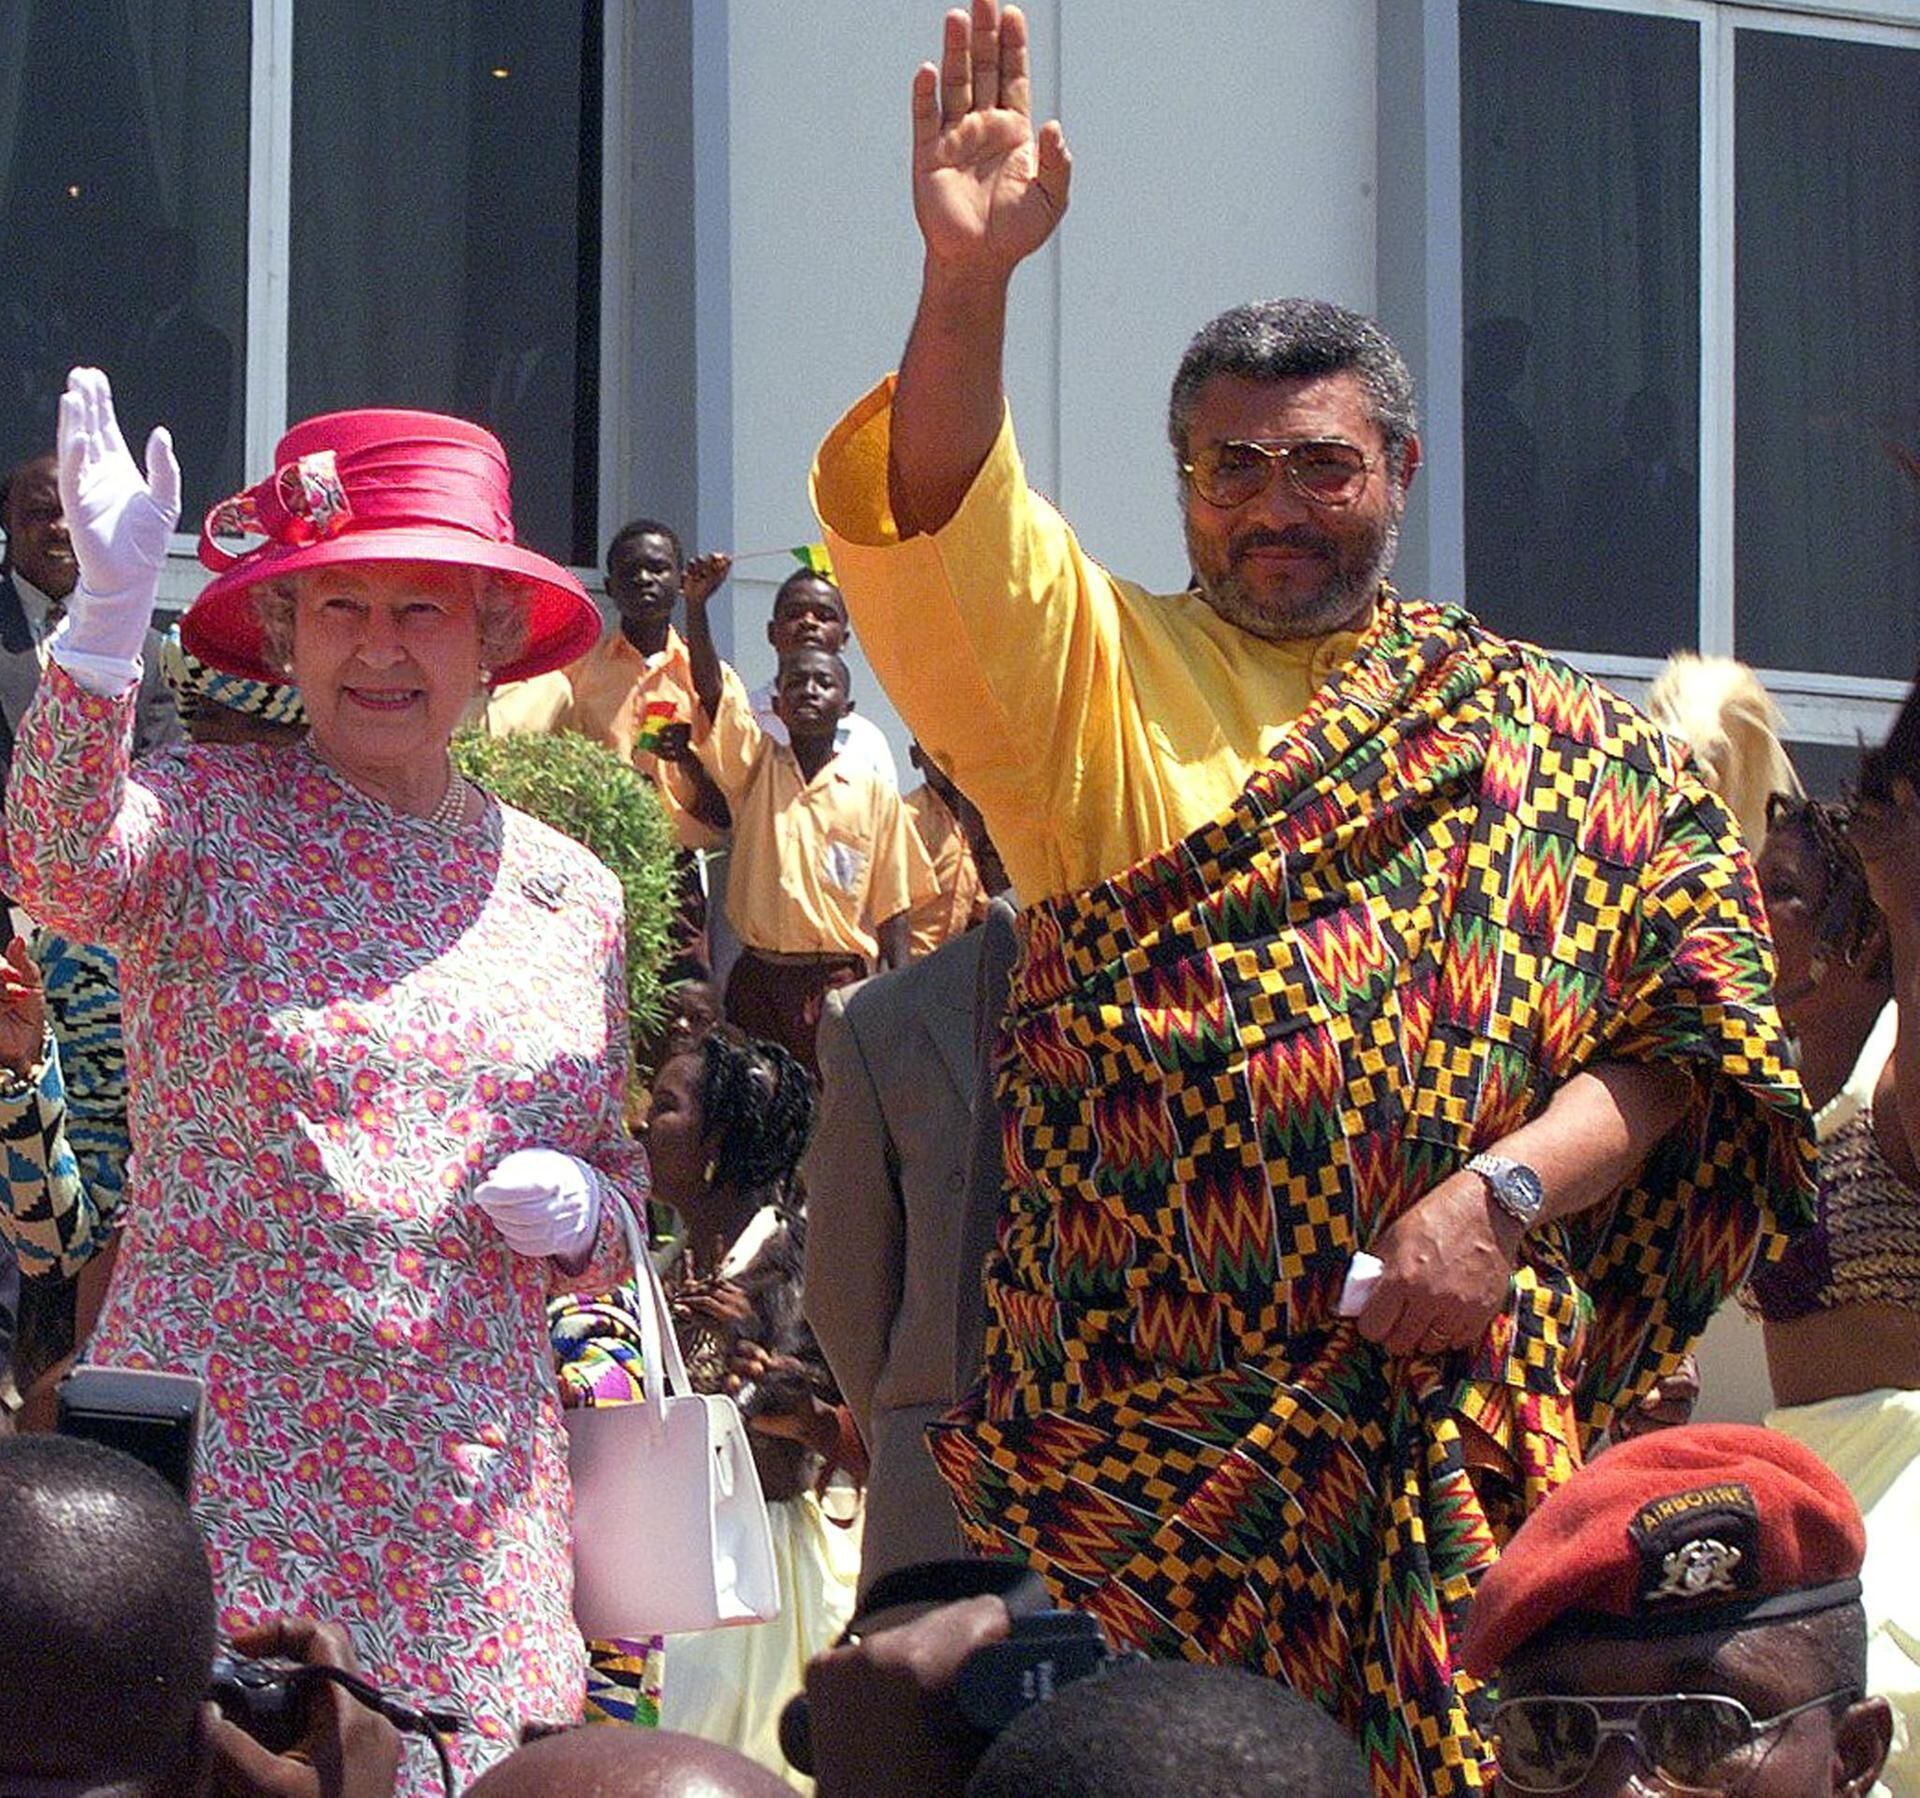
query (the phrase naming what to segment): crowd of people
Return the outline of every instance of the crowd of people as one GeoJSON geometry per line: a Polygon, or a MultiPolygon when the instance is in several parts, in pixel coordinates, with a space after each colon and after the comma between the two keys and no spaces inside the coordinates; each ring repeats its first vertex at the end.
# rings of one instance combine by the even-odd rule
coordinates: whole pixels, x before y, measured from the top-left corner
{"type": "Polygon", "coordinates": [[[0,484],[0,752],[7,764],[1,884],[23,923],[0,957],[0,1106],[13,1440],[0,1441],[0,1791],[341,1794],[964,1794],[1920,1793],[1920,1616],[1903,1558],[1920,1531],[1920,1026],[1920,707],[1920,687],[1841,799],[1805,795],[1760,682],[1732,661],[1676,655],[1644,709],[1460,606],[1404,597],[1388,581],[1421,447],[1412,377],[1375,322],[1320,299],[1239,305],[1199,330],[1174,376],[1167,423],[1192,585],[1159,595],[1106,571],[1025,477],[1001,376],[1011,280],[1064,217],[1072,166],[1059,124],[1034,125],[1024,16],[974,0],[912,82],[912,181],[924,276],[901,365],[833,426],[811,472],[822,536],[773,597],[773,680],[750,692],[711,628],[733,562],[639,516],[607,548],[608,623],[573,573],[516,542],[500,444],[461,419],[385,409],[329,414],[287,432],[266,478],[207,513],[199,550],[214,576],[169,634],[153,623],[182,477],[165,428],[132,455],[102,372],[72,372],[52,448],[0,484]],[[655,1272],[693,1388],[744,1418],[781,1590],[777,1614],[681,1634],[584,1634],[574,1616],[567,1413],[647,1400],[655,1272]],[[676,844],[666,1017],[629,1016],[622,882],[576,840],[460,773],[458,735],[586,737],[652,794],[676,844]],[[188,1491],[85,1435],[75,1368],[191,1376],[202,1392],[188,1491]],[[1695,1340],[1734,1303],[1758,1316],[1777,1408],[1761,1424],[1694,1425],[1695,1340]],[[851,691],[853,630],[912,738],[913,792],[851,691]]]}

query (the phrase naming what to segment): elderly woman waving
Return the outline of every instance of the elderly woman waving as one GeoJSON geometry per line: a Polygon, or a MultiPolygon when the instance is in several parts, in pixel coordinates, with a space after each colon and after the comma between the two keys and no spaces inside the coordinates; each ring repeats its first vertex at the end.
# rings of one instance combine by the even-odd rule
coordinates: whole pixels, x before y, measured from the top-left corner
{"type": "Polygon", "coordinates": [[[275,475],[210,514],[201,554],[221,570],[184,621],[186,647],[217,669],[298,687],[311,731],[291,746],[193,746],[129,770],[127,742],[139,652],[180,490],[170,442],[155,432],[142,479],[121,438],[104,376],[78,369],[60,405],[60,477],[82,578],[16,755],[6,811],[9,885],[34,914],[121,955],[134,1151],[126,1239],[92,1347],[95,1361],[199,1375],[208,1400],[193,1502],[211,1545],[227,1628],[284,1609],[344,1619],[377,1681],[470,1714],[462,1758],[469,1775],[512,1744],[524,1723],[574,1719],[583,1701],[583,1650],[571,1617],[567,1475],[544,1317],[549,1292],[619,1277],[617,1205],[645,1196],[645,1159],[620,1122],[627,1053],[619,888],[581,848],[466,784],[449,765],[449,733],[481,685],[561,666],[593,644],[598,619],[571,575],[513,542],[504,454],[488,432],[435,414],[358,411],[308,421],[281,441],[275,475]],[[211,540],[239,528],[266,540],[237,558],[211,540]]]}

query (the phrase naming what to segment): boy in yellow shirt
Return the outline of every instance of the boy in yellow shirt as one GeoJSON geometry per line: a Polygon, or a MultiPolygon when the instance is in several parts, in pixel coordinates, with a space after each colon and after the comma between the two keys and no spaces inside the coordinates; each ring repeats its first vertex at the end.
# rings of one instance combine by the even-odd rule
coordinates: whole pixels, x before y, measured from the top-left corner
{"type": "Polygon", "coordinates": [[[782,745],[763,727],[736,672],[721,661],[713,642],[706,606],[725,571],[724,557],[690,563],[685,586],[689,664],[700,711],[694,750],[733,811],[734,831],[727,894],[727,914],[744,948],[727,981],[724,1012],[734,1025],[789,1049],[817,1077],[814,1039],[826,993],[910,958],[909,911],[937,891],[933,868],[910,825],[898,793],[869,767],[835,752],[836,730],[850,708],[846,663],[829,649],[799,647],[782,655],[776,678],[776,705],[790,741],[782,745]]]}

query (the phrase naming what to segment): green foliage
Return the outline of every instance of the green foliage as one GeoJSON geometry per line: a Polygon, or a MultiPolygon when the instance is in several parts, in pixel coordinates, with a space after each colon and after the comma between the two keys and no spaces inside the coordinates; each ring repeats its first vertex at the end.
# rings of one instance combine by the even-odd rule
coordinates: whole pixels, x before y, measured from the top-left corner
{"type": "Polygon", "coordinates": [[[675,908],[674,834],[650,782],[614,753],[578,735],[515,735],[496,738],[469,730],[456,736],[451,747],[455,766],[474,783],[587,847],[615,874],[624,892],[628,1001],[631,1029],[637,1041],[661,1023],[663,1015],[661,972],[669,955],[675,908]]]}

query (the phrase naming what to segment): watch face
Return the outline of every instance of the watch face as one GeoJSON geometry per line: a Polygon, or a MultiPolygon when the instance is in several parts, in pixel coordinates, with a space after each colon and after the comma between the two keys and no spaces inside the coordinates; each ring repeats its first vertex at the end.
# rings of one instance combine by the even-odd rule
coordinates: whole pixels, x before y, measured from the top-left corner
{"type": "Polygon", "coordinates": [[[1508,1209],[1518,1218],[1531,1222],[1537,1217],[1544,1204],[1544,1189],[1540,1176],[1530,1167],[1516,1163],[1510,1167],[1501,1183],[1505,1189],[1499,1196],[1508,1209]]]}

